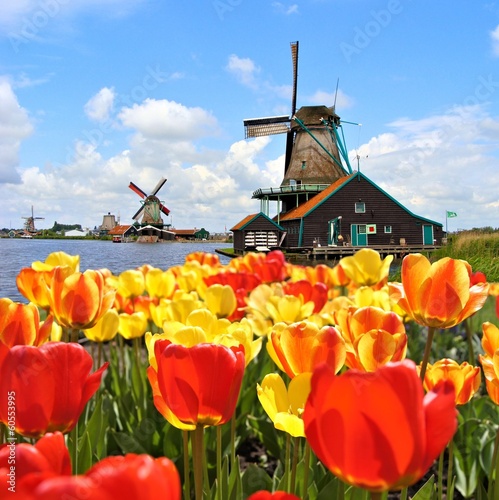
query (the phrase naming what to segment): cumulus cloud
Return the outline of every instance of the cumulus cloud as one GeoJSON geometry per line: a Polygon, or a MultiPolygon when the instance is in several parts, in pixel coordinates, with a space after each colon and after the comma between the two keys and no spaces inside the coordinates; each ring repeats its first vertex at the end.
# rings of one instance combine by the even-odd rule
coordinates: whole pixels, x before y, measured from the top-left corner
{"type": "Polygon", "coordinates": [[[84,107],[84,110],[87,116],[92,120],[100,122],[108,120],[111,113],[116,95],[113,88],[104,87],[87,102],[84,107]]]}
{"type": "Polygon", "coordinates": [[[174,140],[189,140],[209,135],[216,135],[218,131],[217,120],[211,113],[199,107],[187,107],[175,101],[146,99],[142,104],[135,104],[131,107],[123,108],[119,114],[119,118],[126,127],[133,128],[142,135],[146,137],[174,140]]]}
{"type": "Polygon", "coordinates": [[[344,109],[349,108],[353,106],[353,99],[339,89],[337,93],[335,92],[326,92],[321,90],[317,90],[314,94],[306,98],[307,102],[314,104],[332,106],[336,101],[336,109],[344,109]]]}
{"type": "Polygon", "coordinates": [[[234,54],[231,54],[229,58],[226,68],[228,72],[232,74],[240,83],[251,88],[257,88],[256,75],[260,72],[260,68],[255,65],[254,61],[249,58],[241,58],[234,54]]]}
{"type": "Polygon", "coordinates": [[[492,209],[499,202],[499,151],[492,132],[499,124],[499,118],[489,116],[483,106],[458,106],[445,113],[417,120],[402,117],[388,125],[393,131],[372,138],[355,152],[360,158],[360,167],[363,172],[411,211],[434,220],[442,221],[446,210],[458,211],[459,217],[455,222],[461,227],[498,226],[496,215],[492,209]]]}
{"type": "Polygon", "coordinates": [[[0,80],[0,183],[16,183],[20,182],[20,177],[16,169],[19,163],[19,150],[22,140],[27,138],[32,133],[33,128],[26,110],[20,106],[16,96],[13,91],[11,84],[5,80],[0,80]]]}

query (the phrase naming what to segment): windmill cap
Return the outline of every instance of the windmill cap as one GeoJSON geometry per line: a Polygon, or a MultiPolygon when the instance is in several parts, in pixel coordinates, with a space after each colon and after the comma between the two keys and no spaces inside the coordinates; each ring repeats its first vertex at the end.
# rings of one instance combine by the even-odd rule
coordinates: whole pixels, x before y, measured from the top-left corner
{"type": "MultiPolygon", "coordinates": [[[[334,121],[339,121],[339,116],[335,112],[334,106],[328,107],[324,105],[318,106],[304,106],[299,109],[295,114],[296,117],[307,126],[322,125],[322,119],[326,119],[334,121]]],[[[298,123],[293,123],[293,127],[295,128],[299,127],[298,123]]]]}

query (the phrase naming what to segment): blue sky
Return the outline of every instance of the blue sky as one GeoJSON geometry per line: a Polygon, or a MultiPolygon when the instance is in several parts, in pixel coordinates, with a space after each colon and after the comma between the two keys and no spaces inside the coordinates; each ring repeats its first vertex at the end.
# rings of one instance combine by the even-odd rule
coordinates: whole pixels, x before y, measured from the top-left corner
{"type": "Polygon", "coordinates": [[[95,227],[109,211],[128,224],[141,203],[128,186],[131,180],[149,193],[161,177],[169,179],[158,195],[172,212],[167,221],[180,229],[202,227],[213,233],[227,230],[248,214],[259,212],[259,202],[250,198],[255,188],[279,186],[283,175],[285,136],[244,140],[244,119],[290,113],[292,71],[290,42],[299,41],[298,105],[333,104],[338,81],[337,111],[343,120],[363,124],[343,126],[351,161],[360,156],[360,170],[415,214],[444,223],[446,209],[459,214],[449,221],[449,230],[499,225],[499,2],[448,0],[307,0],[283,1],[216,0],[177,2],[154,0],[20,0],[0,4],[0,227],[19,228],[34,205],[38,228],[51,228],[54,222],[95,227]]]}

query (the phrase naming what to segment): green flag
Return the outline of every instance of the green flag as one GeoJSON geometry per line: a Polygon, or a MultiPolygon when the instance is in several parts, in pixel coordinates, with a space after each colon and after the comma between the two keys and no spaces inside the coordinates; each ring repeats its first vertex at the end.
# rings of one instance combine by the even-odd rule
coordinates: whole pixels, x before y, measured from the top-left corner
{"type": "Polygon", "coordinates": [[[450,218],[457,217],[457,213],[456,212],[448,211],[447,212],[447,218],[450,218]]]}

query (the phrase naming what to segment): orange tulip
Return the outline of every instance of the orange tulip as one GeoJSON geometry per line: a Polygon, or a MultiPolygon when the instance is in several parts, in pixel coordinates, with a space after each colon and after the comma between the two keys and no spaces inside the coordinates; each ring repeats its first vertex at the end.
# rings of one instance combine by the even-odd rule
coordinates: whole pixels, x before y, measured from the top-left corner
{"type": "Polygon", "coordinates": [[[350,370],[338,376],[325,364],[318,367],[312,377],[312,388],[304,412],[305,432],[308,442],[318,457],[331,472],[348,484],[375,492],[401,489],[415,483],[424,475],[452,438],[457,428],[454,387],[451,381],[443,381],[425,396],[422,385],[413,362],[407,361],[386,364],[373,373],[350,370]]]}
{"type": "Polygon", "coordinates": [[[148,369],[148,377],[152,387],[156,386],[159,393],[154,399],[157,410],[164,414],[165,406],[183,425],[221,425],[227,422],[233,415],[237,402],[245,368],[245,359],[244,350],[241,346],[229,348],[219,344],[203,343],[188,347],[165,340],[157,340],[154,345],[157,372],[151,365],[148,369]]]}
{"type": "Polygon", "coordinates": [[[49,287],[53,273],[53,271],[37,271],[32,268],[23,268],[18,274],[16,278],[16,282],[19,292],[29,301],[44,309],[48,308],[50,304],[50,287],[49,287]]]}
{"type": "Polygon", "coordinates": [[[345,361],[346,351],[345,342],[336,328],[327,326],[320,329],[312,322],[303,321],[289,325],[280,324],[276,325],[270,335],[268,346],[269,353],[276,363],[281,368],[292,378],[301,373],[312,372],[320,363],[327,363],[335,373],[341,369],[345,361]]]}
{"type": "Polygon", "coordinates": [[[284,293],[287,295],[301,296],[304,303],[313,301],[314,305],[313,313],[315,314],[320,312],[328,300],[328,287],[323,283],[318,282],[313,285],[308,280],[300,280],[295,282],[285,284],[283,288],[284,293]]]}
{"type": "Polygon", "coordinates": [[[82,329],[93,327],[112,305],[115,297],[115,291],[108,288],[105,284],[105,279],[99,271],[88,270],[83,273],[79,272],[67,275],[65,268],[55,268],[51,284],[50,307],[59,325],[69,328],[82,329]]]}
{"type": "Polygon", "coordinates": [[[91,375],[93,361],[89,353],[80,345],[75,343],[49,342],[39,347],[27,346],[14,346],[5,355],[0,365],[0,394],[11,395],[11,400],[6,397],[0,399],[0,421],[9,426],[9,431],[14,430],[24,436],[31,437],[38,437],[48,432],[59,431],[65,433],[70,431],[76,424],[87,402],[98,389],[104,371],[107,367],[108,362],[91,375]],[[13,405],[15,405],[15,423],[9,417],[13,405]]]}
{"type": "Polygon", "coordinates": [[[402,283],[389,283],[390,294],[392,299],[415,321],[420,325],[437,328],[449,328],[458,324],[482,308],[487,298],[488,285],[484,283],[471,284],[472,276],[471,266],[465,261],[445,257],[431,264],[427,258],[420,254],[410,254],[403,259],[401,273],[402,283]]]}
{"type": "Polygon", "coordinates": [[[482,339],[482,346],[484,350],[486,356],[493,358],[494,354],[499,348],[499,328],[495,325],[489,322],[484,322],[482,325],[482,330],[483,334],[482,339]]]}
{"type": "Polygon", "coordinates": [[[450,359],[442,359],[432,365],[428,364],[426,369],[424,381],[424,388],[428,391],[432,391],[441,380],[450,380],[454,385],[456,396],[456,405],[462,405],[467,403],[479,389],[481,382],[481,375],[480,368],[471,366],[467,362],[463,362],[461,365],[454,360],[450,359]]]}
{"type": "Polygon", "coordinates": [[[234,268],[239,271],[248,271],[254,273],[261,279],[262,283],[280,282],[285,280],[288,275],[288,266],[286,262],[284,254],[277,249],[266,254],[260,253],[248,253],[242,257],[231,260],[228,266],[233,269],[234,268]]]}
{"type": "Polygon", "coordinates": [[[33,345],[37,346],[45,342],[50,337],[53,319],[50,315],[40,326],[40,318],[38,309],[33,303],[27,304],[16,303],[6,297],[0,300],[0,342],[9,347],[16,345],[33,345]]]}

